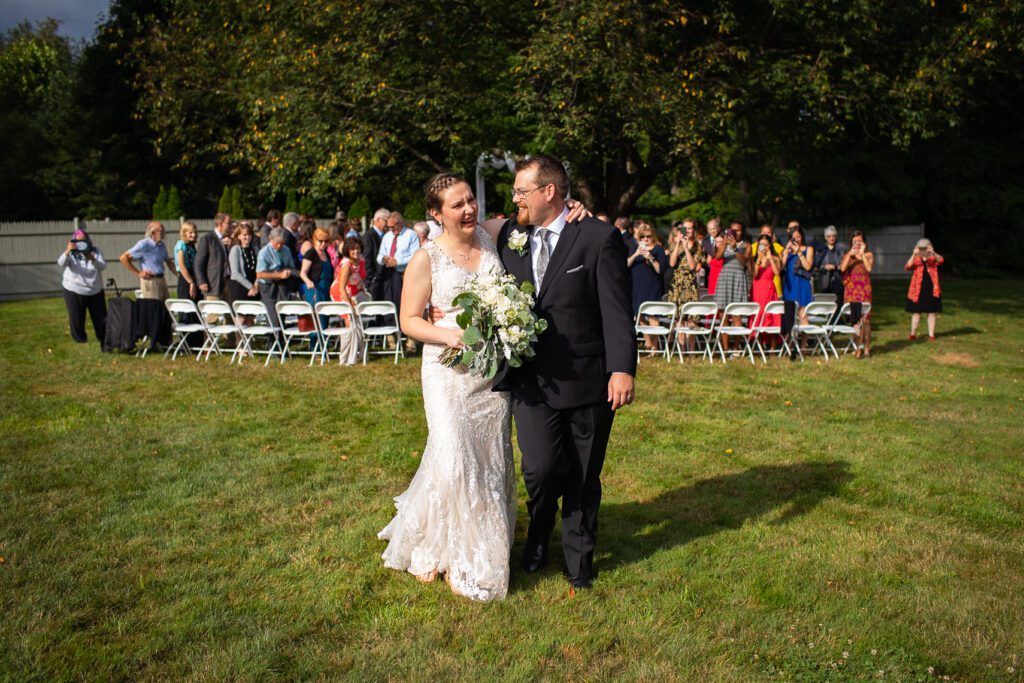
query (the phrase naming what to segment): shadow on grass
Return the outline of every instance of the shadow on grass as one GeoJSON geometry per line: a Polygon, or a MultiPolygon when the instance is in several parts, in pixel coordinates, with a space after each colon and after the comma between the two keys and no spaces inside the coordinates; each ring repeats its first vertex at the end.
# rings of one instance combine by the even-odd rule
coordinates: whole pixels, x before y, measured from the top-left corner
{"type": "Polygon", "coordinates": [[[742,472],[703,479],[664,493],[651,500],[607,505],[602,505],[596,563],[598,571],[605,571],[642,560],[659,551],[688,543],[697,538],[740,527],[747,521],[776,510],[782,513],[771,524],[782,525],[809,512],[824,499],[835,495],[852,477],[844,460],[754,467],[742,472]]]}
{"type": "MultiPolygon", "coordinates": [[[[889,341],[883,344],[877,344],[872,347],[872,355],[879,355],[896,352],[904,349],[915,344],[928,343],[927,335],[926,320],[922,320],[918,339],[912,341],[905,337],[901,339],[889,341]],[[923,336],[921,331],[923,329],[923,336]]],[[[936,340],[950,337],[955,337],[974,334],[980,334],[982,330],[972,327],[961,327],[949,330],[936,330],[936,340]]]]}

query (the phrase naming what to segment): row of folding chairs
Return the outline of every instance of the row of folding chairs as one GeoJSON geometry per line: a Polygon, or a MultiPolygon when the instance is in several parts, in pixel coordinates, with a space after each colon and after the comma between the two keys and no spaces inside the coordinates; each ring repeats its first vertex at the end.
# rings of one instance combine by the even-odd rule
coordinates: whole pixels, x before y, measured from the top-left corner
{"type": "MultiPolygon", "coordinates": [[[[729,304],[720,312],[718,304],[712,301],[689,302],[679,306],[672,302],[660,301],[642,302],[639,308],[634,329],[639,339],[646,335],[658,340],[657,348],[648,350],[638,347],[638,354],[662,355],[669,362],[675,354],[682,363],[685,355],[697,355],[713,364],[716,351],[723,363],[727,360],[722,339],[729,338],[742,343],[741,354],[755,364],[755,352],[766,363],[768,354],[795,354],[804,361],[803,341],[808,344],[808,354],[821,353],[828,363],[830,353],[838,359],[839,353],[832,339],[836,334],[849,337],[843,353],[857,350],[857,326],[846,323],[852,305],[845,303],[836,315],[836,302],[824,301],[811,302],[806,308],[807,324],[795,323],[789,335],[783,336],[779,325],[768,324],[774,316],[783,316],[786,303],[780,300],[767,303],[763,308],[757,302],[738,302],[729,304]],[[781,344],[775,349],[765,348],[763,338],[777,336],[781,344]],[[646,321],[652,317],[660,323],[654,326],[646,321]],[[738,319],[740,324],[730,324],[738,319]]],[[[871,303],[863,303],[862,316],[870,314],[871,303]]]]}
{"type": "Polygon", "coordinates": [[[396,306],[391,302],[358,302],[354,310],[347,302],[319,302],[313,305],[305,301],[279,301],[274,305],[280,325],[275,325],[266,305],[260,301],[237,301],[233,303],[215,300],[205,300],[197,303],[187,299],[167,299],[166,307],[171,317],[174,337],[165,354],[175,360],[180,353],[195,354],[196,361],[231,352],[230,361],[241,363],[245,357],[266,356],[265,366],[277,356],[283,364],[288,356],[309,356],[311,365],[319,358],[321,366],[329,360],[331,341],[336,342],[336,353],[340,363],[342,338],[356,329],[364,342],[361,351],[364,365],[369,355],[393,355],[395,364],[404,355],[403,342],[396,306]],[[201,333],[203,341],[199,349],[193,349],[189,342],[190,337],[201,333]],[[301,318],[312,319],[313,329],[303,329],[298,322],[301,318]],[[228,338],[237,339],[234,348],[226,349],[223,345],[228,338]],[[264,349],[254,347],[254,341],[264,339],[264,349]],[[387,348],[387,339],[394,340],[394,351],[387,348]],[[345,318],[352,322],[352,327],[344,326],[345,318]],[[303,342],[307,343],[307,350],[300,350],[303,342]]]}

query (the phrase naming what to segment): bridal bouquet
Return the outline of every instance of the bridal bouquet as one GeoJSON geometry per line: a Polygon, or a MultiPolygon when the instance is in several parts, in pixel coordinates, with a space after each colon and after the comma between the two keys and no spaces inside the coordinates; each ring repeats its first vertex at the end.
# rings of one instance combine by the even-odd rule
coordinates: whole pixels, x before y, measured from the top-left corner
{"type": "Polygon", "coordinates": [[[467,288],[453,299],[453,305],[463,309],[456,319],[463,332],[464,349],[447,348],[439,358],[439,362],[447,367],[454,367],[460,363],[466,365],[469,371],[487,379],[494,377],[502,360],[512,367],[520,367],[524,359],[536,355],[531,345],[547,327],[547,321],[537,317],[533,310],[533,284],[527,281],[517,287],[514,275],[506,274],[479,273],[471,280],[467,288]]]}

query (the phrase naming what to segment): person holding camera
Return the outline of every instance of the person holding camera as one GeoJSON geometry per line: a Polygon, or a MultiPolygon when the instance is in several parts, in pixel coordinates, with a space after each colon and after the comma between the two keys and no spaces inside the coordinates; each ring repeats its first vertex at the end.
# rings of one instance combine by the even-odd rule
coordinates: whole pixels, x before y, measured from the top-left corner
{"type": "Polygon", "coordinates": [[[855,340],[858,345],[854,355],[858,358],[870,356],[870,315],[860,315],[861,304],[872,302],[872,288],[870,274],[873,268],[873,254],[867,250],[866,241],[863,232],[858,230],[853,232],[849,251],[845,254],[839,270],[843,273],[845,301],[851,304],[851,315],[854,327],[858,330],[855,340]]]}
{"type": "Polygon", "coordinates": [[[752,289],[751,300],[760,305],[761,311],[756,324],[768,326],[780,326],[782,317],[776,314],[766,315],[764,309],[767,304],[778,299],[778,291],[774,281],[779,277],[782,270],[781,260],[775,249],[777,245],[771,233],[761,233],[753,246],[752,289]]]}
{"type": "Polygon", "coordinates": [[[684,219],[681,231],[673,231],[673,240],[669,257],[669,267],[674,269],[667,299],[681,307],[684,303],[697,301],[699,297],[699,273],[707,266],[707,259],[693,219],[684,219]]]}
{"type": "Polygon", "coordinates": [[[94,245],[85,230],[77,229],[73,234],[65,249],[57,259],[57,263],[62,269],[62,286],[64,299],[68,312],[71,338],[78,343],[87,343],[87,337],[84,326],[86,311],[88,311],[97,339],[102,349],[105,337],[107,311],[101,275],[107,264],[99,248],[94,245]]]}
{"type": "Polygon", "coordinates": [[[806,238],[803,228],[797,224],[790,233],[788,242],[783,251],[782,257],[785,276],[783,283],[783,300],[796,302],[800,324],[807,325],[806,306],[814,300],[811,285],[811,272],[814,262],[814,247],[805,244],[806,238]]]}
{"type": "MultiPolygon", "coordinates": [[[[664,249],[658,243],[657,236],[651,225],[645,222],[639,222],[636,227],[634,236],[637,242],[637,249],[627,258],[627,266],[631,274],[633,289],[633,313],[636,318],[641,303],[651,301],[659,301],[664,293],[661,274],[669,265],[664,249]]],[[[655,340],[649,336],[644,339],[646,348],[652,350],[657,348],[655,340]]],[[[651,317],[643,324],[658,325],[657,321],[651,317]]]]}
{"type": "Polygon", "coordinates": [[[912,272],[905,311],[911,314],[910,340],[915,340],[921,314],[927,314],[928,337],[930,341],[935,341],[936,315],[942,312],[942,305],[938,274],[938,267],[944,263],[944,258],[935,251],[930,240],[922,238],[917,244],[911,256],[905,265],[905,269],[912,272]]]}
{"type": "Polygon", "coordinates": [[[844,284],[840,266],[843,261],[848,249],[846,245],[838,241],[838,233],[836,227],[831,225],[824,229],[825,242],[821,249],[816,251],[814,273],[816,278],[815,291],[821,293],[830,293],[836,296],[837,311],[842,308],[844,301],[844,284]]]}

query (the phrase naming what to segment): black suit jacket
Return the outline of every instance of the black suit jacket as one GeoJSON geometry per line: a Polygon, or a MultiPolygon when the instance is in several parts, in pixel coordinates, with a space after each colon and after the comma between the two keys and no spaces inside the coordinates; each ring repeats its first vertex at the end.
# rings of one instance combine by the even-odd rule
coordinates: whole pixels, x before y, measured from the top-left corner
{"type": "MultiPolygon", "coordinates": [[[[617,229],[595,218],[587,218],[577,223],[567,223],[552,254],[541,289],[536,294],[535,312],[548,321],[548,329],[540,335],[535,346],[536,356],[517,368],[505,368],[495,384],[495,390],[511,390],[519,399],[529,402],[541,401],[558,410],[606,402],[609,373],[622,372],[635,376],[637,353],[632,308],[632,286],[623,241],[617,229]]],[[[522,256],[508,246],[509,235],[513,229],[527,230],[510,219],[501,227],[496,248],[506,269],[518,282],[533,281],[532,262],[529,243],[522,256]]]]}
{"type": "Polygon", "coordinates": [[[382,235],[378,234],[375,228],[371,224],[362,237],[363,247],[363,254],[365,262],[367,289],[373,299],[380,299],[380,282],[379,271],[383,269],[377,262],[377,256],[382,240],[382,235]]]}
{"type": "Polygon", "coordinates": [[[194,265],[196,281],[199,285],[206,284],[209,288],[207,293],[216,296],[222,296],[226,291],[226,285],[229,275],[228,253],[216,233],[211,231],[200,238],[197,247],[194,265]]]}

